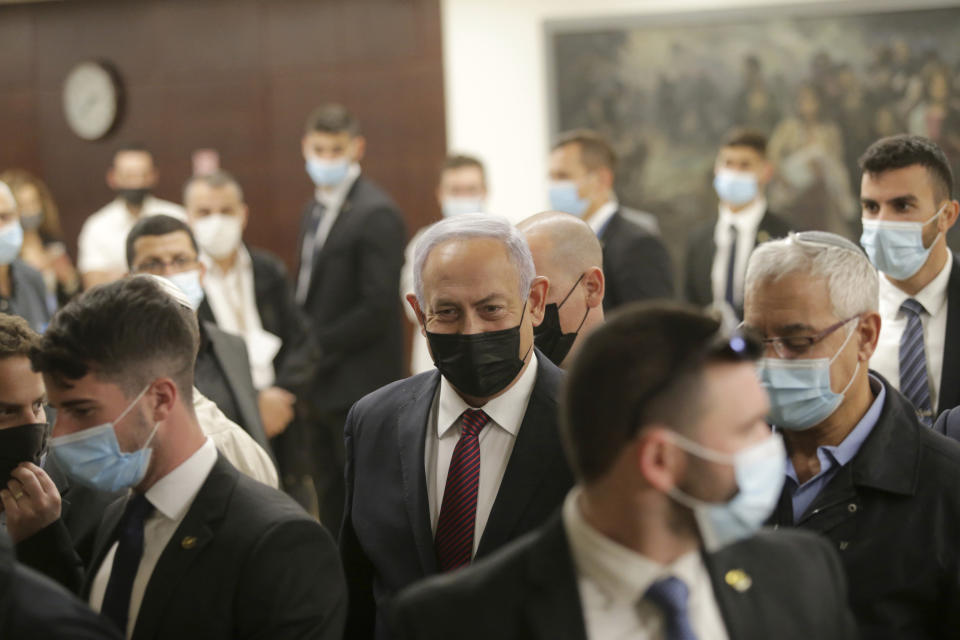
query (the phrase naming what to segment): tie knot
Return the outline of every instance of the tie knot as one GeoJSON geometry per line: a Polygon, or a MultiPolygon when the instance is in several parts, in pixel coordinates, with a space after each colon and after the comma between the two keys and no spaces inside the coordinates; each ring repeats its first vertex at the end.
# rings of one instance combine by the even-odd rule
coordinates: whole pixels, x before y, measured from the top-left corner
{"type": "Polygon", "coordinates": [[[143,493],[134,493],[126,505],[122,518],[125,523],[143,522],[153,512],[154,507],[143,493]]]}
{"type": "Polygon", "coordinates": [[[475,409],[466,409],[461,416],[461,436],[477,436],[484,427],[489,421],[489,416],[483,410],[475,409]]]}
{"type": "Polygon", "coordinates": [[[677,577],[671,576],[654,581],[643,596],[662,609],[668,618],[686,615],[689,590],[686,584],[677,577]]]}
{"type": "Polygon", "coordinates": [[[918,316],[925,311],[925,309],[922,304],[915,299],[911,298],[907,298],[901,305],[901,309],[907,312],[918,316]]]}

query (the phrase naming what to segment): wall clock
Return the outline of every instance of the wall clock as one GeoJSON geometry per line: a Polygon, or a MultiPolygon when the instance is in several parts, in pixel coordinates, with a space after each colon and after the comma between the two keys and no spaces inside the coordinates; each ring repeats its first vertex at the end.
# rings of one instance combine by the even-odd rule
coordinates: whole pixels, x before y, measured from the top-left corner
{"type": "Polygon", "coordinates": [[[118,78],[115,72],[103,62],[86,61],[76,65],[69,73],[63,85],[63,105],[67,122],[71,130],[79,137],[86,140],[96,140],[102,138],[112,129],[120,114],[120,103],[121,93],[118,78]]]}

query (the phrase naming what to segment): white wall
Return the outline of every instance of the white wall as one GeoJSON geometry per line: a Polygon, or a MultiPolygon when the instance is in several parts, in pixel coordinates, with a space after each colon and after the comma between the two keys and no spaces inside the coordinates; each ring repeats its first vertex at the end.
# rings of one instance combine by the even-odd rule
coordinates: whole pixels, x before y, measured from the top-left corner
{"type": "Polygon", "coordinates": [[[453,150],[476,154],[486,162],[491,189],[490,209],[516,221],[546,208],[546,157],[549,151],[550,133],[546,51],[544,20],[584,18],[650,14],[671,14],[707,10],[819,4],[818,10],[887,6],[904,8],[953,2],[905,0],[836,0],[829,2],[817,0],[442,0],[445,89],[448,147],[453,150]]]}

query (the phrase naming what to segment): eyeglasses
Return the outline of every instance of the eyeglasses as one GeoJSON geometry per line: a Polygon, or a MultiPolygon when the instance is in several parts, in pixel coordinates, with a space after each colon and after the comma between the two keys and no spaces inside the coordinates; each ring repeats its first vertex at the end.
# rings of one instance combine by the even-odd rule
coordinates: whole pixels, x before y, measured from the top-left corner
{"type": "MultiPolygon", "coordinates": [[[[800,336],[765,338],[757,337],[765,350],[771,346],[779,358],[792,358],[804,355],[815,345],[837,330],[851,321],[859,318],[860,314],[844,319],[811,336],[800,336]]],[[[741,324],[739,329],[746,333],[751,333],[750,329],[741,324]]]]}
{"type": "Polygon", "coordinates": [[[158,258],[148,260],[138,265],[135,270],[136,273],[146,273],[154,275],[163,275],[168,272],[178,273],[190,269],[197,264],[197,258],[184,255],[178,255],[169,261],[165,261],[158,258]]]}

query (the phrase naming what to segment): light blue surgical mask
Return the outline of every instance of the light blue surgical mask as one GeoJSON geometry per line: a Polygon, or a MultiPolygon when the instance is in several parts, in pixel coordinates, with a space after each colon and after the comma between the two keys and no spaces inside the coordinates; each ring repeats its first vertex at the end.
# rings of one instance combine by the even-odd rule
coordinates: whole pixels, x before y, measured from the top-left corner
{"type": "Polygon", "coordinates": [[[8,265],[14,261],[21,251],[23,240],[23,230],[19,221],[15,221],[0,228],[0,265],[8,265]]]}
{"type": "Polygon", "coordinates": [[[716,171],[713,185],[718,196],[723,202],[736,206],[744,205],[756,198],[759,192],[759,187],[756,175],[750,172],[738,171],[722,168],[716,171]]]}
{"type": "Polygon", "coordinates": [[[334,187],[342,183],[346,178],[348,174],[350,165],[348,158],[344,157],[333,160],[311,157],[306,160],[306,171],[314,183],[320,187],[334,187]]]}
{"type": "Polygon", "coordinates": [[[579,197],[578,187],[575,181],[568,180],[561,181],[551,181],[549,187],[548,195],[551,209],[557,211],[568,213],[580,217],[586,212],[589,206],[589,201],[579,197]]]}
{"type": "Polygon", "coordinates": [[[923,247],[923,227],[940,217],[947,205],[946,203],[937,213],[925,222],[889,221],[862,219],[863,230],[860,241],[870,260],[878,270],[896,280],[907,280],[917,273],[926,262],[930,252],[942,234],[938,233],[930,247],[923,247]]]}
{"type": "Polygon", "coordinates": [[[675,432],[671,432],[671,438],[675,444],[689,453],[704,460],[733,466],[738,492],[731,500],[721,503],[707,502],[689,495],[674,487],[667,494],[675,500],[693,511],[705,549],[712,552],[736,541],[751,536],[761,527],[777,505],[785,479],[786,467],[786,454],[781,434],[774,433],[759,443],[733,454],[722,453],[706,447],[675,432]]]}
{"type": "Polygon", "coordinates": [[[485,202],[483,198],[475,197],[458,197],[450,196],[442,199],[442,213],[444,217],[451,217],[463,214],[481,212],[485,212],[485,202]]]}
{"type": "Polygon", "coordinates": [[[204,298],[205,294],[200,281],[200,269],[195,269],[189,271],[173,274],[165,277],[179,288],[187,298],[193,311],[197,311],[204,298]]]}
{"type": "Polygon", "coordinates": [[[758,376],[770,399],[769,421],[778,428],[797,431],[810,428],[822,422],[835,412],[842,403],[845,394],[852,384],[859,369],[859,360],[849,381],[840,393],[832,391],[830,371],[831,366],[857,331],[852,330],[832,358],[796,359],[762,358],[758,364],[758,376]]]}
{"type": "Polygon", "coordinates": [[[132,402],[114,421],[64,436],[53,438],[50,442],[50,451],[65,472],[79,482],[95,489],[107,492],[115,492],[137,486],[145,477],[153,450],[149,447],[160,423],[155,424],[147,440],[141,448],[132,452],[121,452],[116,436],[115,425],[121,421],[143,397],[150,385],[146,386],[132,402]]]}

